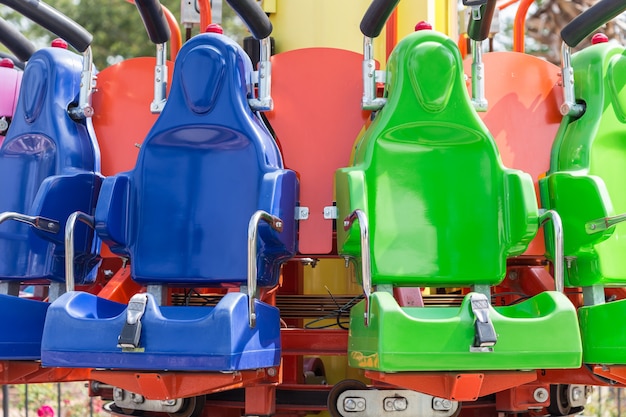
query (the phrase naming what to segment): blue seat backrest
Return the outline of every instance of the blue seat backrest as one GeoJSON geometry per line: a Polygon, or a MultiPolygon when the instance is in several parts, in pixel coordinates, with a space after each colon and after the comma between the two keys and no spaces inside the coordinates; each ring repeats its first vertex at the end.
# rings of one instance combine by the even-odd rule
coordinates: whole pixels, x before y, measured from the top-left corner
{"type": "Polygon", "coordinates": [[[259,285],[274,285],[277,281],[280,261],[293,255],[295,248],[295,223],[293,219],[297,188],[295,173],[283,169],[282,160],[275,141],[248,105],[252,67],[248,57],[236,43],[222,35],[206,33],[196,36],[184,45],[177,57],[170,94],[166,106],[141,147],[134,170],[106,180],[96,213],[97,230],[115,252],[130,255],[133,279],[142,283],[162,283],[214,285],[243,283],[246,279],[248,221],[256,210],[263,209],[284,219],[285,231],[279,234],[272,233],[265,225],[259,230],[264,243],[258,247],[261,254],[257,263],[260,271],[259,285]]]}
{"type": "MultiPolygon", "coordinates": [[[[74,121],[69,117],[68,108],[77,103],[81,83],[82,57],[65,49],[53,48],[43,48],[31,57],[23,75],[22,86],[12,123],[0,148],[0,212],[15,212],[31,215],[41,215],[61,222],[60,231],[55,234],[35,230],[27,225],[13,221],[6,221],[0,225],[0,280],[12,279],[16,280],[45,279],[64,281],[64,249],[63,245],[65,220],[75,210],[90,212],[95,205],[98,184],[93,172],[99,170],[99,150],[84,121],[74,121]]],[[[92,245],[91,234],[83,224],[76,231],[76,250],[80,257],[90,250],[92,245]]],[[[93,265],[93,259],[77,267],[77,282],[85,277],[89,264],[93,265]]]]}

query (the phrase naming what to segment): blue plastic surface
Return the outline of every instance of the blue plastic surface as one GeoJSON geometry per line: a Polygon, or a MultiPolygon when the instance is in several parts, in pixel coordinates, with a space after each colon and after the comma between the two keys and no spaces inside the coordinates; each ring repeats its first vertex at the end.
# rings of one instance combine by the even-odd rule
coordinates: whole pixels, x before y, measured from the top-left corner
{"type": "MultiPolygon", "coordinates": [[[[275,141],[248,105],[252,67],[248,57],[236,43],[220,34],[200,34],[186,43],[177,56],[170,95],[163,111],[142,145],[135,169],[104,180],[96,211],[96,229],[114,252],[131,257],[131,277],[142,284],[167,284],[202,287],[245,284],[247,279],[247,233],[249,220],[258,209],[282,218],[284,228],[281,234],[262,222],[258,230],[258,286],[277,285],[281,263],[295,254],[295,207],[298,196],[298,182],[294,171],[285,170],[275,141]]],[[[97,298],[89,294],[73,292],[63,296],[51,304],[46,322],[42,344],[42,363],[46,366],[63,366],[152,370],[185,370],[230,371],[277,366],[280,361],[280,316],[277,308],[256,300],[257,327],[250,328],[248,322],[248,296],[242,293],[229,293],[214,307],[158,307],[151,295],[143,319],[138,350],[124,351],[116,345],[126,319],[126,306],[97,298]]]]}
{"type": "Polygon", "coordinates": [[[0,328],[0,359],[25,360],[38,360],[41,355],[41,342],[45,317],[49,304],[44,302],[0,294],[0,318],[2,318],[0,328]]]}
{"type": "MultiPolygon", "coordinates": [[[[93,212],[102,177],[95,172],[99,165],[99,150],[95,139],[90,136],[85,122],[72,120],[67,111],[72,103],[77,103],[82,69],[82,57],[67,50],[56,48],[44,48],[33,55],[24,73],[21,91],[12,123],[0,149],[0,212],[10,211],[30,215],[39,215],[58,220],[62,226],[57,234],[38,231],[27,225],[10,220],[0,224],[0,280],[45,280],[64,281],[65,277],[63,240],[66,218],[75,211],[93,212]]],[[[92,253],[93,232],[81,223],[76,230],[76,282],[93,279],[89,273],[96,262],[96,254],[92,253]]]]}
{"type": "Polygon", "coordinates": [[[257,327],[249,328],[247,319],[248,313],[247,295],[240,293],[229,293],[214,307],[159,307],[150,294],[143,318],[139,352],[123,352],[117,345],[117,340],[126,320],[126,305],[109,301],[87,293],[71,292],[60,297],[48,310],[47,322],[56,324],[45,327],[42,360],[43,366],[92,367],[151,370],[156,369],[183,370],[230,371],[276,366],[280,363],[280,330],[278,309],[261,302],[255,302],[258,316],[257,327]]]}
{"type": "Polygon", "coordinates": [[[238,285],[246,282],[247,264],[247,224],[255,211],[262,209],[283,219],[284,231],[278,234],[262,223],[260,229],[258,265],[260,286],[274,286],[277,282],[279,264],[295,254],[295,226],[294,213],[298,186],[295,172],[284,169],[276,143],[247,104],[251,69],[249,59],[238,45],[219,34],[202,34],[189,41],[181,51],[175,64],[171,92],[166,106],[142,145],[135,169],[105,180],[96,211],[96,227],[105,242],[118,254],[131,257],[132,276],[136,281],[146,284],[172,283],[192,285],[238,285]]]}

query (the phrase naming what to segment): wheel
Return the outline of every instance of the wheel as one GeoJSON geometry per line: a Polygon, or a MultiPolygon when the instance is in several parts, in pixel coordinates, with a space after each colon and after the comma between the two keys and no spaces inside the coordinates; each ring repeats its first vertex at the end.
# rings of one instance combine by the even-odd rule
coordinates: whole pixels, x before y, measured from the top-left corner
{"type": "Polygon", "coordinates": [[[367,389],[366,384],[360,381],[356,380],[343,380],[333,386],[328,396],[327,405],[329,411],[332,417],[343,417],[338,408],[337,403],[340,395],[344,392],[348,390],[363,390],[367,389]]]}
{"type": "Polygon", "coordinates": [[[183,404],[180,410],[174,413],[167,413],[171,417],[199,417],[205,407],[206,398],[203,394],[202,396],[191,397],[183,399],[183,404]]]}
{"type": "Polygon", "coordinates": [[[579,413],[579,412],[583,411],[584,407],[572,407],[568,397],[569,385],[565,384],[554,384],[550,386],[550,404],[547,408],[551,416],[566,416],[579,413]]]}

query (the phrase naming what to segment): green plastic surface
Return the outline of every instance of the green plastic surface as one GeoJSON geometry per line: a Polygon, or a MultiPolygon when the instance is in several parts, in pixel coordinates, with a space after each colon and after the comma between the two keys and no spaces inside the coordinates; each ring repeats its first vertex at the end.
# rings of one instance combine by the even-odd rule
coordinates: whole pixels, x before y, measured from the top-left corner
{"type": "MultiPolygon", "coordinates": [[[[626,286],[626,227],[623,223],[591,234],[586,233],[585,225],[591,221],[618,214],[626,213],[626,142],[624,138],[626,134],[626,55],[623,47],[611,42],[593,45],[573,55],[572,59],[575,81],[575,95],[578,101],[585,103],[585,113],[578,119],[564,118],[553,146],[550,171],[546,177],[540,181],[541,200],[544,207],[556,210],[562,218],[564,231],[564,252],[569,266],[565,270],[566,286],[626,286]]],[[[546,232],[546,245],[550,252],[553,245],[550,235],[546,232]]]]}
{"type": "MultiPolygon", "coordinates": [[[[474,110],[466,90],[461,59],[455,42],[435,31],[420,31],[410,35],[398,44],[389,58],[387,73],[387,103],[359,140],[352,167],[338,170],[336,174],[336,194],[339,218],[343,219],[355,209],[362,209],[369,218],[373,284],[452,287],[476,284],[498,284],[504,277],[507,257],[522,253],[537,231],[537,208],[532,180],[529,175],[503,166],[493,138],[474,110]]],[[[361,252],[359,224],[354,224],[348,232],[338,227],[337,240],[340,254],[360,258],[361,252]]]]}
{"type": "Polygon", "coordinates": [[[575,308],[563,294],[555,292],[545,292],[515,305],[504,307],[490,307],[489,314],[499,339],[491,352],[480,352],[470,351],[474,338],[474,318],[469,301],[470,293],[465,297],[461,307],[399,307],[390,293],[376,292],[371,296],[370,325],[365,327],[364,321],[365,301],[361,302],[351,309],[348,355],[350,366],[387,372],[402,371],[522,370],[526,369],[577,368],[581,366],[582,350],[575,308]]]}
{"type": "MultiPolygon", "coordinates": [[[[538,229],[538,212],[532,180],[529,175],[503,166],[493,138],[474,110],[466,89],[461,58],[455,43],[445,36],[433,31],[420,31],[410,35],[399,43],[391,54],[387,68],[387,103],[358,140],[352,167],[338,170],[336,174],[336,196],[340,221],[356,209],[364,210],[368,218],[372,279],[373,285],[452,287],[499,284],[504,277],[507,257],[522,253],[538,229]]],[[[352,308],[349,341],[349,363],[353,367],[391,372],[401,371],[506,370],[549,368],[577,368],[581,365],[582,351],[576,311],[570,301],[560,293],[546,292],[515,305],[488,309],[498,338],[492,352],[470,350],[475,337],[474,316],[467,296],[461,307],[400,307],[390,293],[376,290],[371,296],[370,325],[364,326],[365,300],[352,308]]],[[[347,232],[338,226],[337,239],[339,254],[362,259],[359,225],[355,222],[347,232]]]]}

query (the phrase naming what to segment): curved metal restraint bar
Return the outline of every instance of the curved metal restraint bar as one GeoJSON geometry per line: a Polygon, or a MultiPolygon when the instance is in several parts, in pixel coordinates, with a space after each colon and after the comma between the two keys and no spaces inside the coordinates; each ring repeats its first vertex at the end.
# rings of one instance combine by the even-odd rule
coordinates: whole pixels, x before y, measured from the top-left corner
{"type": "Polygon", "coordinates": [[[283,229],[283,223],[281,219],[262,210],[259,210],[254,213],[249,222],[248,231],[248,248],[247,289],[249,308],[249,326],[253,329],[256,325],[256,315],[254,301],[256,299],[257,285],[257,265],[256,261],[257,257],[257,249],[258,227],[260,221],[265,221],[275,230],[280,233],[283,229]]]}
{"type": "Polygon", "coordinates": [[[364,316],[365,326],[368,326],[370,321],[369,312],[370,297],[372,290],[371,268],[370,253],[369,228],[368,219],[365,213],[361,209],[357,209],[344,219],[344,230],[347,231],[351,227],[355,220],[358,220],[360,228],[361,252],[361,277],[366,306],[364,316]]]}

